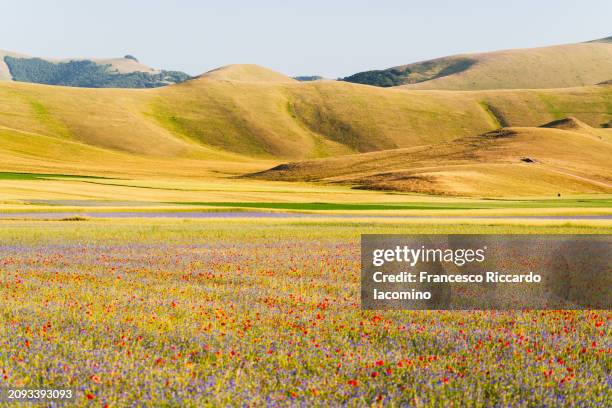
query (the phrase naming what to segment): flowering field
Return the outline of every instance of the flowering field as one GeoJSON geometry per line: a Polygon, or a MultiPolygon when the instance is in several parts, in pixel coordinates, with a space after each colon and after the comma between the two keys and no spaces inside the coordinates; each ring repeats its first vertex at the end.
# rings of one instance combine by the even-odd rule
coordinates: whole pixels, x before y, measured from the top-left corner
{"type": "Polygon", "coordinates": [[[90,406],[322,405],[483,406],[608,406],[612,405],[611,313],[603,311],[479,312],[361,312],[359,305],[359,234],[363,232],[440,233],[499,233],[518,232],[611,233],[610,227],[376,225],[347,221],[322,222],[264,221],[121,221],[71,222],[4,222],[0,234],[0,386],[75,388],[77,405],[90,406]]]}

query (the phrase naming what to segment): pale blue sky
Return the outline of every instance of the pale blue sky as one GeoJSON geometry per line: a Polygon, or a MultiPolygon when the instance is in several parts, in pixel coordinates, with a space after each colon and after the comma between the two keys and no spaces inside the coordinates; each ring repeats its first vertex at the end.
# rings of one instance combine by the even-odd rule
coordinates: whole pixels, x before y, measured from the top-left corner
{"type": "Polygon", "coordinates": [[[181,70],[193,75],[230,63],[255,63],[292,75],[322,75],[332,78],[370,69],[378,69],[456,53],[539,46],[583,41],[612,35],[612,0],[541,1],[513,0],[414,1],[370,0],[335,1],[331,0],[270,1],[120,0],[89,1],[83,0],[0,0],[0,48],[43,57],[113,57],[131,53],[152,67],[181,70]]]}

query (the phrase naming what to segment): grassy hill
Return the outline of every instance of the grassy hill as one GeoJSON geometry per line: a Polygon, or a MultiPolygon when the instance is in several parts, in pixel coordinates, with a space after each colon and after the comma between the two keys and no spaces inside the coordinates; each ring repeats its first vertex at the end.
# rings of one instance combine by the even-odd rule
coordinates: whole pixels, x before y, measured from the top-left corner
{"type": "Polygon", "coordinates": [[[314,181],[330,183],[352,184],[358,188],[401,191],[447,195],[490,196],[514,196],[589,193],[612,193],[612,129],[595,129],[574,118],[552,121],[542,127],[511,127],[435,145],[428,145],[280,165],[267,171],[254,174],[248,177],[272,180],[295,181],[314,181]]]}
{"type": "Polygon", "coordinates": [[[525,49],[516,49],[493,52],[457,55],[419,62],[377,71],[367,71],[344,78],[345,81],[378,86],[402,86],[413,89],[463,90],[560,88],[592,85],[608,80],[612,71],[612,42],[609,38],[583,43],[525,49]]]}
{"type": "Polygon", "coordinates": [[[220,177],[261,171],[284,162],[450,143],[455,140],[487,132],[503,126],[528,127],[573,115],[593,128],[603,126],[612,120],[612,87],[606,85],[564,89],[461,92],[385,89],[335,81],[300,82],[259,66],[240,65],[221,68],[181,84],[148,90],[74,88],[0,81],[0,171],[97,175],[195,178],[220,177]]]}
{"type": "MultiPolygon", "coordinates": [[[[467,92],[417,91],[375,88],[335,81],[300,82],[274,76],[275,81],[249,80],[234,81],[227,78],[222,70],[176,86],[160,89],[155,100],[153,112],[159,123],[171,132],[184,138],[239,154],[277,159],[288,158],[301,159],[406,147],[448,141],[464,136],[477,134],[503,126],[534,126],[556,119],[572,115],[597,128],[610,119],[610,98],[612,87],[606,86],[557,90],[532,90],[467,92]]],[[[273,75],[262,68],[258,68],[259,75],[255,79],[273,75]]]]}
{"type": "Polygon", "coordinates": [[[181,82],[190,78],[187,74],[176,71],[156,70],[140,63],[135,57],[128,55],[122,58],[102,59],[63,59],[65,60],[35,58],[0,50],[0,80],[7,80],[54,85],[96,88],[153,88],[181,82]]]}

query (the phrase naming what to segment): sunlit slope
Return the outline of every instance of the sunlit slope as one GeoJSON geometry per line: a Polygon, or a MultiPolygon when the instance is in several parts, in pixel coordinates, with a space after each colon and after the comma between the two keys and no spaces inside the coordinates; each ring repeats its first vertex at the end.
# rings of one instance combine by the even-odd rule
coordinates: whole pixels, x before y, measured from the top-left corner
{"type": "Polygon", "coordinates": [[[256,171],[273,164],[274,162],[243,158],[233,155],[230,160],[221,156],[215,160],[209,160],[138,155],[89,145],[71,140],[29,132],[20,131],[0,126],[0,172],[14,172],[79,175],[99,175],[111,177],[136,177],[143,176],[149,178],[161,177],[180,178],[209,178],[213,176],[233,175],[248,171],[256,171]]]}
{"type": "Polygon", "coordinates": [[[412,64],[396,68],[417,71],[424,70],[425,74],[407,74],[404,79],[406,88],[417,89],[459,90],[560,88],[593,85],[610,79],[612,71],[612,43],[609,39],[592,42],[527,49],[517,49],[475,54],[465,54],[412,64]],[[427,78],[433,78],[421,82],[417,82],[427,78]]]}
{"type": "Polygon", "coordinates": [[[534,126],[558,118],[573,115],[593,126],[599,126],[610,119],[612,87],[606,86],[552,90],[485,91],[477,92],[411,91],[397,89],[385,89],[335,81],[321,81],[306,83],[276,78],[272,81],[257,79],[269,75],[263,71],[258,77],[250,73],[251,80],[233,80],[233,71],[225,78],[222,70],[211,75],[159,90],[153,111],[158,121],[169,130],[188,139],[245,155],[281,158],[307,158],[331,156],[353,152],[365,152],[449,141],[460,137],[480,133],[503,126],[534,126]]]}
{"type": "Polygon", "coordinates": [[[358,188],[405,191],[451,195],[488,196],[508,196],[604,193],[612,193],[612,130],[594,129],[574,118],[549,124],[545,127],[523,127],[505,128],[478,136],[468,137],[445,143],[310,161],[286,164],[250,177],[273,180],[296,181],[315,181],[356,185],[358,188]]]}
{"type": "Polygon", "coordinates": [[[247,155],[270,157],[312,158],[409,146],[433,140],[443,141],[455,138],[470,130],[484,131],[492,127],[488,114],[476,103],[466,103],[465,96],[421,93],[417,95],[395,90],[385,90],[332,81],[312,83],[257,81],[231,81],[205,77],[161,90],[154,111],[159,122],[173,132],[191,140],[247,155]]]}
{"type": "Polygon", "coordinates": [[[149,174],[182,174],[201,175],[192,167],[212,169],[219,174],[239,174],[253,170],[262,170],[280,162],[444,143],[504,126],[532,126],[573,115],[594,128],[607,123],[612,119],[612,87],[605,85],[572,89],[462,92],[385,89],[334,81],[298,82],[262,67],[238,65],[221,68],[182,84],[149,90],[72,88],[0,81],[0,126],[12,143],[0,145],[0,171],[18,171],[27,161],[29,170],[52,168],[60,172],[71,163],[71,172],[80,166],[88,171],[149,174]],[[121,155],[122,159],[114,160],[105,155],[121,155]],[[57,152],[56,156],[48,156],[47,151],[57,152]]]}
{"type": "Polygon", "coordinates": [[[194,80],[175,86],[160,89],[150,102],[150,117],[170,132],[185,140],[244,155],[269,158],[284,157],[304,158],[351,152],[347,148],[310,131],[293,118],[288,110],[288,90],[298,82],[277,73],[255,66],[229,66],[212,71],[194,80]]]}
{"type": "Polygon", "coordinates": [[[220,67],[207,72],[199,76],[197,79],[203,79],[221,81],[256,83],[297,83],[298,81],[273,70],[262,67],[255,64],[234,64],[220,67]]]}

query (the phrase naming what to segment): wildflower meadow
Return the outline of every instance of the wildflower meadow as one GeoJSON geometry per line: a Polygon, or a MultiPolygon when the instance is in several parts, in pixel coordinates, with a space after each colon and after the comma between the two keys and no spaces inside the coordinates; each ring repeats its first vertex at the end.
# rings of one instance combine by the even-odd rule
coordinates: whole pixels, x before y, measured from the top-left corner
{"type": "MultiPolygon", "coordinates": [[[[149,221],[44,222],[38,221],[5,222],[0,237],[0,386],[75,389],[74,405],[109,407],[138,406],[503,406],[612,406],[610,311],[427,311],[363,312],[359,302],[359,235],[363,230],[397,232],[524,232],[525,226],[427,226],[359,224],[348,221],[310,223],[290,221],[149,221]]],[[[531,232],[609,232],[609,228],[530,226],[531,232]]]]}

